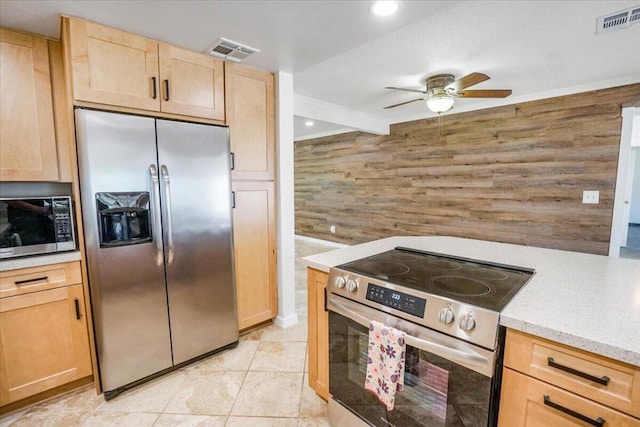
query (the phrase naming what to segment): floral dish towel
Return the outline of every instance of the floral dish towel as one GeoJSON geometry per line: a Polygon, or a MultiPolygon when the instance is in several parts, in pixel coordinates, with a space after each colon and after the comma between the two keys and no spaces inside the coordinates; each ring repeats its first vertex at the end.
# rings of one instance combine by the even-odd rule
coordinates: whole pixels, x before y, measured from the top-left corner
{"type": "Polygon", "coordinates": [[[405,333],[376,321],[370,321],[368,355],[365,385],[365,389],[371,392],[390,410],[394,409],[395,393],[402,391],[404,384],[405,350],[405,333]]]}

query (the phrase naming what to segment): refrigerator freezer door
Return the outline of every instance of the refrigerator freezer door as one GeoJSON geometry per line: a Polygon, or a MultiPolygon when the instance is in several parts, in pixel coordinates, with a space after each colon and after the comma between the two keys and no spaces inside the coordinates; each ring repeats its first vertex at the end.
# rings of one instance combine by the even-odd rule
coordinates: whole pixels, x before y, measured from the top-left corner
{"type": "MultiPolygon", "coordinates": [[[[153,193],[149,170],[151,164],[156,164],[155,119],[118,114],[76,109],[76,120],[84,228],[89,271],[89,284],[91,291],[102,388],[107,392],[172,366],[172,361],[166,289],[162,259],[157,262],[157,243],[161,236],[154,234],[151,241],[137,244],[100,248],[96,193],[123,192],[142,192],[153,193]]],[[[151,222],[160,221],[159,212],[151,207],[151,222]]]]}
{"type": "Polygon", "coordinates": [[[165,249],[165,260],[174,363],[178,364],[238,340],[238,335],[232,255],[230,162],[228,128],[186,123],[157,119],[158,154],[163,208],[163,229],[165,249]]]}

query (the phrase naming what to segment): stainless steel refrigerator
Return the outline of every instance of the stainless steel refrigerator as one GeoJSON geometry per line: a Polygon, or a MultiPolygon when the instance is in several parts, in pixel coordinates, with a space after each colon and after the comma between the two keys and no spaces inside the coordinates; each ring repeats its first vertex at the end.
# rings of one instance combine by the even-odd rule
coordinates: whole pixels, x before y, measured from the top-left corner
{"type": "Polygon", "coordinates": [[[101,384],[107,399],[136,384],[183,363],[220,349],[237,345],[238,333],[235,296],[231,215],[231,194],[228,128],[82,109],[75,111],[82,208],[89,277],[101,384]]]}

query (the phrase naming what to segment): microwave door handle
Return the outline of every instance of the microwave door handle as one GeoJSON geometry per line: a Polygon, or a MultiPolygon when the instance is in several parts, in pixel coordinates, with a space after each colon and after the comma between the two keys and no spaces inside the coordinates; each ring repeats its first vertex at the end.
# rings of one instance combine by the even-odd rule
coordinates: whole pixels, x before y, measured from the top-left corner
{"type": "Polygon", "coordinates": [[[171,202],[170,183],[170,179],[168,169],[165,165],[161,165],[161,173],[163,181],[164,196],[163,200],[166,207],[166,226],[167,230],[168,250],[168,265],[172,264],[174,257],[174,248],[172,231],[171,202]]]}
{"type": "Polygon", "coordinates": [[[156,243],[156,263],[158,266],[162,265],[163,258],[162,247],[162,240],[160,228],[161,219],[160,212],[160,196],[159,181],[156,164],[151,164],[149,167],[149,171],[152,183],[152,198],[151,203],[153,214],[152,220],[153,232],[156,243]]]}
{"type": "MultiPolygon", "coordinates": [[[[415,348],[432,353],[462,365],[490,377],[493,377],[493,361],[481,354],[475,352],[471,349],[459,349],[435,342],[431,340],[427,340],[406,334],[405,339],[406,344],[415,348]]],[[[342,303],[330,297],[328,302],[329,304],[329,310],[348,318],[369,329],[370,320],[375,320],[384,324],[385,314],[365,307],[358,307],[357,311],[366,311],[365,315],[361,314],[342,303]]],[[[450,338],[454,342],[454,338],[450,338]]]]}

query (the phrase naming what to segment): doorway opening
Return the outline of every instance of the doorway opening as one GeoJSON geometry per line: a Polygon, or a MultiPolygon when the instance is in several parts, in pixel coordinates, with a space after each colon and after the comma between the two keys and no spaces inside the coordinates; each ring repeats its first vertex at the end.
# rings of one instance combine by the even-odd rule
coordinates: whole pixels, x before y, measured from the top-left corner
{"type": "Polygon", "coordinates": [[[635,107],[623,108],[623,118],[616,187],[614,199],[613,215],[609,256],[640,259],[640,108],[635,107]]]}

